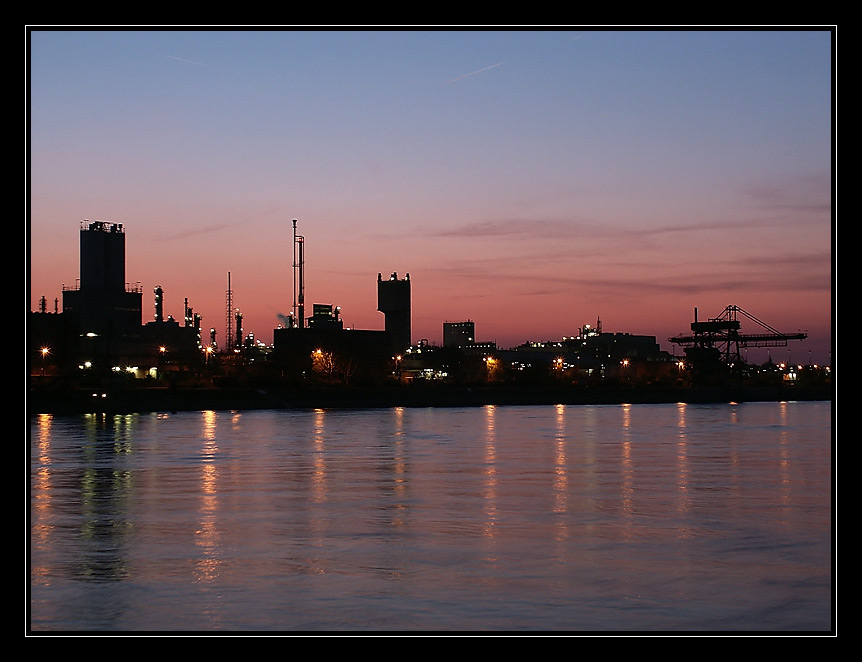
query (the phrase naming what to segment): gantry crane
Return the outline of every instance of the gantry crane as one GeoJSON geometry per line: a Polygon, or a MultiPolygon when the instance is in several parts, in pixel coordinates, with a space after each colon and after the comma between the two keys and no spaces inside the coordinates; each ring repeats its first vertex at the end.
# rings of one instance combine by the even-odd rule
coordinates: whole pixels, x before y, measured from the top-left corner
{"type": "Polygon", "coordinates": [[[669,338],[669,342],[677,344],[684,348],[687,355],[703,355],[705,351],[720,356],[728,366],[741,365],[740,348],[757,347],[782,347],[792,340],[803,340],[807,338],[807,333],[782,333],[757,318],[736,305],[728,305],[718,317],[709,319],[705,323],[697,320],[697,307],[694,311],[694,321],[691,325],[692,334],[669,338]],[[759,325],[763,331],[759,333],[740,333],[740,314],[759,325]]]}

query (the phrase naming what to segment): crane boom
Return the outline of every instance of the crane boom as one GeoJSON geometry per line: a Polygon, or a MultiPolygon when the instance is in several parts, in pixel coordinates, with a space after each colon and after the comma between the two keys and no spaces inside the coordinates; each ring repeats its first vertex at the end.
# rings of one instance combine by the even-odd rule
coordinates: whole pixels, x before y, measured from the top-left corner
{"type": "Polygon", "coordinates": [[[723,355],[726,363],[740,362],[739,349],[750,347],[785,347],[789,341],[807,339],[807,334],[802,332],[792,333],[782,333],[736,305],[728,305],[719,317],[711,318],[704,322],[697,319],[697,309],[695,308],[695,318],[691,325],[691,334],[681,335],[669,338],[669,342],[683,346],[687,352],[699,349],[717,349],[723,355]],[[764,331],[759,333],[740,333],[741,326],[740,315],[759,325],[764,331]]]}

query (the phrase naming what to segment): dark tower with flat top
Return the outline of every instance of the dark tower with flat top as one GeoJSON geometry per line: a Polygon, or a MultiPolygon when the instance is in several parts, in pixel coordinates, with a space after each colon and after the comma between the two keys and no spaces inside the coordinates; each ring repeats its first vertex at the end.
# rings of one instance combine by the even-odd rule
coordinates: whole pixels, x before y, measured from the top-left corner
{"type": "Polygon", "coordinates": [[[411,345],[411,289],[409,273],[404,279],[398,279],[397,273],[392,273],[388,280],[383,280],[382,275],[378,273],[378,310],[385,315],[385,331],[391,338],[394,351],[403,351],[411,345]]]}
{"type": "Polygon", "coordinates": [[[81,333],[101,336],[116,337],[139,331],[142,323],[142,292],[139,286],[128,288],[125,281],[125,236],[122,224],[114,224],[102,221],[82,221],[80,235],[80,280],[77,288],[63,290],[63,313],[72,313],[77,316],[81,333]]]}

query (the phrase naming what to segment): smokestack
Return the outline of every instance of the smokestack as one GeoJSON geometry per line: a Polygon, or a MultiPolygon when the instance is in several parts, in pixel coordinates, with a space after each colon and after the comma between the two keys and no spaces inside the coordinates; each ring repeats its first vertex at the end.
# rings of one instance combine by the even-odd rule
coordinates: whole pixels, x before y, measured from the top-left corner
{"type": "Polygon", "coordinates": [[[304,237],[296,234],[297,220],[293,218],[293,241],[294,259],[293,263],[294,273],[294,304],[293,308],[298,328],[304,328],[304,237]],[[297,279],[297,269],[298,271],[298,282],[297,279]]]}
{"type": "Polygon", "coordinates": [[[155,322],[163,322],[163,291],[161,286],[157,286],[154,288],[155,300],[155,322]]]}

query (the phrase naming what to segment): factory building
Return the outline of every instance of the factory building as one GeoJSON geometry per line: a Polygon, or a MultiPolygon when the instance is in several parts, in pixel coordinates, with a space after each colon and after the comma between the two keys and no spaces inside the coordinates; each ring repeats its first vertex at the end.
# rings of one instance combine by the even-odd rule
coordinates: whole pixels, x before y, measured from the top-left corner
{"type": "Polygon", "coordinates": [[[307,320],[309,329],[332,329],[343,330],[343,323],[340,317],[341,308],[328,304],[313,304],[313,315],[307,320]]]}
{"type": "Polygon", "coordinates": [[[289,379],[336,381],[346,383],[355,377],[375,380],[385,376],[400,355],[407,350],[411,342],[411,288],[409,275],[400,280],[395,272],[386,280],[378,273],[378,310],[385,315],[384,331],[345,329],[340,316],[341,309],[328,304],[314,304],[312,316],[305,319],[305,237],[297,233],[297,221],[293,219],[293,312],[286,327],[276,328],[273,333],[272,361],[281,369],[282,376],[289,379]]]}
{"type": "MultiPolygon", "coordinates": [[[[411,295],[409,275],[401,280],[394,272],[387,281],[378,273],[378,310],[385,315],[384,330],[361,330],[345,328],[340,317],[341,308],[327,304],[313,304],[313,315],[287,327],[274,329],[272,361],[281,367],[286,377],[342,382],[383,379],[399,361],[395,358],[405,352],[410,345],[411,327],[411,295]]],[[[304,278],[300,269],[300,281],[304,278]]]]}
{"type": "Polygon", "coordinates": [[[475,323],[470,320],[455,322],[443,322],[443,346],[447,348],[459,348],[469,344],[475,343],[475,323]]]}
{"type": "Polygon", "coordinates": [[[77,317],[81,334],[93,334],[108,339],[119,339],[138,330],[142,322],[142,291],[138,285],[128,286],[125,280],[125,235],[122,224],[114,224],[101,221],[82,221],[80,235],[80,276],[77,287],[63,290],[63,312],[77,317]]]}
{"type": "Polygon", "coordinates": [[[465,321],[447,322],[443,322],[443,347],[447,349],[458,349],[468,355],[484,355],[497,350],[495,342],[476,342],[475,323],[469,319],[465,321]]]}
{"type": "Polygon", "coordinates": [[[676,364],[670,354],[660,349],[656,337],[615,332],[603,332],[600,319],[595,326],[584,325],[577,336],[563,337],[560,341],[528,342],[500,354],[505,361],[516,370],[539,366],[549,366],[555,371],[576,373],[583,376],[596,377],[659,378],[673,375],[676,364]]]}
{"type": "Polygon", "coordinates": [[[139,284],[129,286],[125,279],[125,232],[122,224],[84,220],[80,229],[80,276],[74,288],[64,286],[62,313],[49,314],[45,312],[31,313],[28,340],[31,356],[41,357],[31,361],[31,371],[62,373],[67,374],[73,370],[82,377],[88,372],[104,374],[122,369],[133,376],[158,375],[158,366],[186,366],[200,359],[200,317],[192,315],[186,303],[185,325],[181,326],[171,318],[164,319],[162,287],[155,287],[154,320],[142,326],[142,290],[139,284]]]}
{"type": "Polygon", "coordinates": [[[184,321],[182,325],[170,315],[165,317],[163,311],[164,292],[162,286],[155,286],[154,291],[154,320],[141,327],[135,337],[139,347],[138,353],[142,358],[153,355],[153,352],[158,352],[159,362],[163,367],[178,371],[181,366],[188,365],[200,360],[202,348],[201,341],[200,315],[195,314],[185,301],[184,321]]]}

